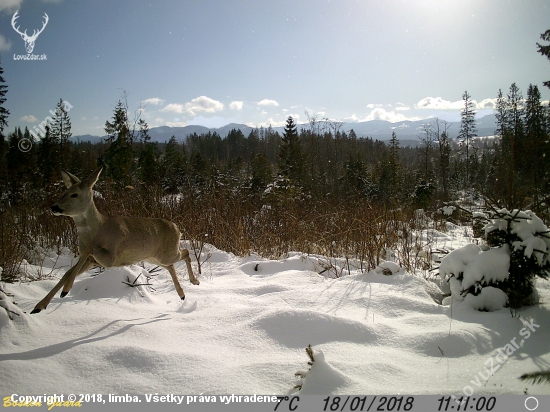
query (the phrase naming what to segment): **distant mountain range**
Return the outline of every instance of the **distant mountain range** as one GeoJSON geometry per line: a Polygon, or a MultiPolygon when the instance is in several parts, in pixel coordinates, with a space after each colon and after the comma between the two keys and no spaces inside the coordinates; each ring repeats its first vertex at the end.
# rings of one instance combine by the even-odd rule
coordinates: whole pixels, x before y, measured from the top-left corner
{"type": "MultiPolygon", "coordinates": [[[[434,119],[425,119],[417,121],[404,121],[394,123],[380,120],[352,123],[344,123],[339,130],[348,133],[353,129],[358,137],[369,137],[380,140],[389,140],[394,130],[402,145],[410,144],[415,145],[421,135],[423,125],[434,121],[434,119]]],[[[246,137],[255,128],[242,124],[232,123],[219,128],[208,128],[204,126],[192,125],[181,127],[162,126],[149,129],[150,141],[162,143],[167,142],[174,135],[178,141],[182,141],[189,135],[195,133],[199,134],[211,132],[216,132],[224,139],[232,129],[240,129],[246,137]]],[[[477,135],[481,137],[494,135],[496,127],[496,120],[493,114],[476,119],[477,135]]],[[[107,136],[80,135],[71,137],[71,141],[88,141],[95,143],[104,140],[107,136]]],[[[460,122],[454,122],[448,130],[450,138],[456,138],[460,129],[460,122]]],[[[298,124],[298,130],[310,128],[309,124],[298,124]]],[[[275,127],[272,129],[282,135],[284,127],[275,127]]],[[[321,123],[321,131],[324,124],[321,123]]]]}

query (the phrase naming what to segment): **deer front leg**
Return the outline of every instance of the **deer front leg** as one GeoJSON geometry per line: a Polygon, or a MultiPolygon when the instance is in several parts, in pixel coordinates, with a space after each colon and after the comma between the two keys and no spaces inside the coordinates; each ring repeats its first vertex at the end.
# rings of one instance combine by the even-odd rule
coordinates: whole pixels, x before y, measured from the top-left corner
{"type": "Polygon", "coordinates": [[[70,278],[68,278],[64,284],[62,292],[60,293],[60,297],[62,298],[66,296],[72,288],[75,278],[79,275],[90,269],[90,268],[94,266],[95,262],[94,262],[89,259],[88,259],[81,268],[78,273],[75,271],[70,278]]]}
{"type": "Polygon", "coordinates": [[[57,292],[68,280],[77,276],[81,273],[84,272],[83,268],[87,266],[89,254],[86,254],[81,256],[75,266],[68,270],[60,280],[54,287],[46,296],[46,297],[39,302],[31,312],[31,314],[35,314],[45,309],[57,292]]]}

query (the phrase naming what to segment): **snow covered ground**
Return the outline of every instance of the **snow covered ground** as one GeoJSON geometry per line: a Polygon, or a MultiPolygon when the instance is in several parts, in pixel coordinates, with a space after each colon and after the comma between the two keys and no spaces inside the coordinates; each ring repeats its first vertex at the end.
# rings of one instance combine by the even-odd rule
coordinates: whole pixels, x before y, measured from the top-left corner
{"type": "MultiPolygon", "coordinates": [[[[96,276],[92,270],[79,277],[69,295],[65,299],[54,298],[46,310],[36,315],[28,314],[75,259],[67,254],[47,258],[41,267],[28,265],[26,271],[49,273],[54,266],[55,278],[29,283],[3,284],[3,288],[11,297],[4,296],[4,305],[15,312],[11,321],[6,310],[0,309],[0,393],[102,393],[137,394],[156,393],[195,394],[288,394],[301,381],[303,394],[524,394],[550,394],[550,386],[528,384],[517,379],[523,373],[550,368],[550,283],[538,281],[541,304],[520,310],[514,318],[509,309],[480,313],[464,302],[442,307],[431,297],[438,291],[434,283],[385,265],[396,273],[386,276],[382,270],[365,273],[355,272],[337,279],[322,276],[318,258],[295,253],[279,261],[268,261],[253,256],[242,258],[211,248],[211,257],[204,265],[200,286],[190,285],[183,261],[176,265],[188,299],[180,303],[167,271],[158,272],[149,282],[152,286],[128,287],[142,271],[141,267],[112,268],[96,276]],[[311,343],[316,361],[303,380],[294,376],[297,371],[308,371],[306,348],[311,343]]],[[[457,229],[455,235],[432,233],[448,250],[464,246],[463,229],[457,229]]],[[[135,283],[143,283],[141,275],[135,283]]]]}

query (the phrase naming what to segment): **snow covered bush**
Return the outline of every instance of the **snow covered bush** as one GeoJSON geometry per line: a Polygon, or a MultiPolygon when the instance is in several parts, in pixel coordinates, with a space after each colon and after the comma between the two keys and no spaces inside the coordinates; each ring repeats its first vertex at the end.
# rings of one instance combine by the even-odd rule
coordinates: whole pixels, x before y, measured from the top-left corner
{"type": "Polygon", "coordinates": [[[496,212],[485,227],[487,243],[490,247],[508,247],[510,256],[509,276],[500,287],[508,294],[511,308],[537,303],[537,297],[534,282],[536,277],[547,279],[550,274],[550,231],[543,221],[530,210],[525,211],[501,209],[496,212]]]}
{"type": "Polygon", "coordinates": [[[489,311],[497,310],[505,306],[507,299],[502,297],[503,292],[499,294],[492,290],[482,293],[483,289],[501,284],[507,279],[510,260],[508,247],[496,248],[483,251],[478,245],[469,244],[451,252],[442,259],[439,270],[443,292],[452,293],[450,297],[443,300],[443,304],[448,304],[452,301],[462,301],[468,295],[467,303],[478,310],[489,311]]]}
{"type": "Polygon", "coordinates": [[[492,311],[508,305],[513,308],[536,303],[537,299],[534,283],[535,277],[547,278],[550,273],[550,232],[544,223],[531,211],[511,210],[502,209],[495,212],[491,218],[486,217],[487,223],[484,227],[487,243],[486,251],[473,243],[453,251],[442,259],[439,273],[442,283],[443,291],[452,295],[442,302],[447,305],[451,300],[458,301],[464,300],[477,310],[492,311]]]}

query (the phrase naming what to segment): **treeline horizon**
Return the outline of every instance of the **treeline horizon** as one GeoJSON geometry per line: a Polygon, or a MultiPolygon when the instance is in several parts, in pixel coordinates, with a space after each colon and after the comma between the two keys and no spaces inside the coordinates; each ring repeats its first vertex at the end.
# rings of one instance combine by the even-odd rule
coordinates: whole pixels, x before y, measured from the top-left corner
{"type": "Polygon", "coordinates": [[[71,142],[70,118],[60,98],[54,117],[40,141],[25,147],[33,139],[28,129],[22,131],[19,127],[2,140],[0,171],[3,199],[17,203],[21,190],[48,189],[59,184],[61,167],[78,176],[83,176],[99,166],[105,167],[104,176],[114,185],[138,189],[156,186],[166,194],[228,189],[256,198],[260,203],[274,203],[277,197],[326,200],[343,199],[380,203],[386,206],[430,209],[455,200],[468,191],[487,198],[496,206],[512,208],[529,207],[540,213],[547,210],[550,157],[548,138],[550,127],[549,106],[543,106],[537,86],[530,85],[525,99],[513,83],[507,96],[499,91],[496,110],[497,126],[494,139],[486,138],[476,139],[473,104],[468,93],[463,94],[464,106],[459,137],[453,140],[446,135],[450,123],[436,119],[424,125],[419,135],[420,143],[418,147],[400,146],[398,133],[394,131],[389,142],[340,131],[338,122],[321,127],[318,118],[309,116],[309,128],[298,131],[293,119],[289,117],[282,135],[270,128],[254,129],[246,136],[239,129],[233,129],[224,137],[215,132],[189,134],[181,143],[174,136],[166,143],[151,142],[146,122],[141,119],[129,120],[126,102],[119,101],[110,120],[106,121],[105,128],[108,137],[101,143],[71,142]]]}

